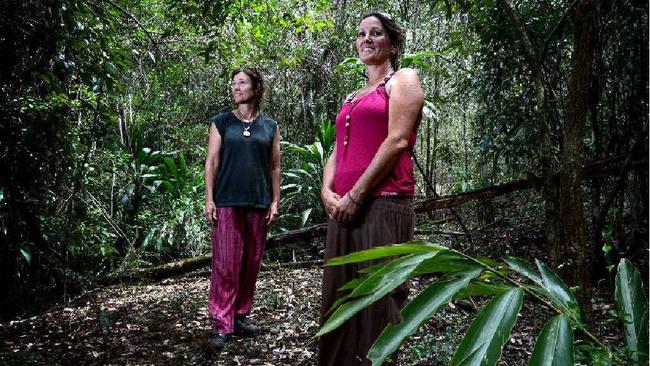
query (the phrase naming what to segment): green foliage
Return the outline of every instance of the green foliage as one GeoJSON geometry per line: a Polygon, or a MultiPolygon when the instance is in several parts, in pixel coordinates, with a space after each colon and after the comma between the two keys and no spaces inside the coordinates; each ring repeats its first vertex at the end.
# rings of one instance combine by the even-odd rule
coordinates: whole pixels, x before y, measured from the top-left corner
{"type": "Polygon", "coordinates": [[[523,302],[523,290],[518,288],[509,290],[497,296],[487,304],[479,313],[468,329],[452,360],[451,365],[495,365],[501,357],[501,349],[510,337],[510,333],[515,323],[523,302]]]}
{"type": "Polygon", "coordinates": [[[433,273],[443,273],[442,277],[432,283],[412,300],[402,311],[403,321],[397,325],[387,325],[367,354],[373,365],[380,365],[412,334],[438,310],[463,291],[464,296],[489,296],[493,297],[476,316],[457,349],[451,362],[452,365],[472,365],[483,366],[496,365],[520,311],[525,295],[552,308],[558,315],[549,320],[538,336],[529,365],[570,365],[578,354],[580,358],[586,344],[593,348],[593,355],[604,355],[601,360],[620,365],[631,363],[638,364],[646,361],[647,328],[648,304],[638,272],[626,259],[621,261],[617,278],[616,297],[624,324],[628,352],[615,352],[591,334],[581,320],[577,301],[564,283],[541,261],[537,260],[538,273],[522,260],[514,258],[506,258],[505,265],[486,259],[475,259],[455,250],[427,242],[415,241],[406,243],[369,249],[330,260],[327,265],[342,265],[386,258],[398,258],[375,264],[361,272],[359,277],[340,288],[351,292],[338,299],[331,309],[329,317],[316,336],[330,332],[362,309],[368,306],[411,277],[433,273]],[[573,338],[574,329],[587,335],[587,342],[574,350],[573,338]],[[533,284],[520,284],[512,275],[523,275],[531,280],[533,284]]]}
{"type": "MultiPolygon", "coordinates": [[[[261,70],[269,87],[263,111],[280,123],[283,139],[294,145],[283,145],[284,182],[282,216],[274,230],[290,230],[326,219],[319,201],[320,170],[331,150],[334,129],[321,124],[334,118],[344,96],[364,85],[363,65],[355,56],[353,34],[360,15],[382,7],[407,29],[408,42],[401,66],[417,68],[427,100],[415,150],[429,177],[443,192],[462,191],[539,173],[539,129],[532,121],[535,103],[530,77],[515,31],[495,1],[359,2],[256,0],[218,2],[153,0],[143,2],[48,0],[36,2],[8,2],[0,15],[2,62],[0,73],[2,115],[0,122],[0,271],[8,287],[0,287],[9,306],[46,286],[85,276],[102,275],[128,262],[139,265],[208,250],[207,227],[202,221],[202,163],[209,116],[233,107],[228,92],[229,71],[245,64],[261,70]],[[129,138],[124,140],[116,121],[123,121],[129,138]],[[42,264],[51,259],[51,268],[42,264]]],[[[647,79],[638,65],[646,64],[641,44],[646,44],[647,5],[625,1],[602,4],[601,43],[598,112],[589,120],[586,159],[620,155],[629,149],[629,136],[647,121],[647,79]]],[[[549,100],[557,101],[548,110],[553,131],[561,134],[572,56],[572,26],[564,26],[550,42],[544,62],[549,100]]],[[[566,9],[565,2],[516,2],[516,7],[535,46],[540,48],[566,9]]],[[[441,255],[422,262],[414,273],[466,269],[469,260],[441,255]]],[[[509,290],[472,282],[455,297],[498,293],[509,290]]],[[[536,291],[556,294],[558,306],[569,306],[572,300],[540,277],[536,291]]],[[[606,243],[616,250],[613,240],[606,243]]]]}
{"type": "Polygon", "coordinates": [[[623,259],[618,267],[618,271],[616,278],[615,296],[619,311],[620,318],[623,324],[626,348],[630,355],[630,359],[634,365],[648,365],[648,301],[644,292],[643,285],[639,271],[634,267],[630,261],[623,259]]]}
{"type": "Polygon", "coordinates": [[[334,125],[323,116],[316,120],[317,135],[315,143],[301,146],[293,143],[283,141],[281,144],[294,160],[299,163],[298,167],[288,169],[282,172],[283,179],[286,183],[281,188],[282,206],[292,213],[283,215],[280,219],[280,226],[285,225],[292,219],[299,218],[300,226],[304,226],[310,221],[321,222],[324,218],[324,213],[320,204],[313,204],[320,201],[320,190],[322,183],[322,171],[333,149],[335,130],[334,125]],[[292,212],[300,212],[298,214],[292,212]]]}
{"type": "Polygon", "coordinates": [[[538,337],[529,364],[531,366],[544,365],[551,366],[574,365],[573,334],[568,318],[563,315],[557,315],[547,322],[538,337]]]}
{"type": "Polygon", "coordinates": [[[430,286],[415,297],[402,311],[402,321],[398,326],[388,325],[379,336],[373,345],[372,351],[368,355],[368,359],[375,364],[380,363],[396,350],[405,339],[416,331],[417,327],[428,319],[439,309],[450,301],[455,294],[468,285],[468,283],[480,273],[480,270],[476,269],[460,274],[458,278],[438,282],[434,285],[430,286]],[[426,309],[426,311],[421,311],[421,309],[426,309]]]}

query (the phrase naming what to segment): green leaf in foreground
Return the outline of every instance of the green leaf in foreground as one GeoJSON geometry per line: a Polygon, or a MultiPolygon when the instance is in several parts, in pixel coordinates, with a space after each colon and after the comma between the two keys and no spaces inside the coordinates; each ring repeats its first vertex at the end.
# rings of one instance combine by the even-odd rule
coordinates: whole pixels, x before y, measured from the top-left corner
{"type": "Polygon", "coordinates": [[[397,259],[383,267],[377,272],[372,274],[357,287],[352,292],[351,296],[368,294],[357,299],[343,304],[337,308],[315,336],[318,337],[335,329],[350,318],[360,311],[381,298],[400,285],[404,282],[421,262],[436,255],[435,251],[427,253],[414,254],[397,259]]]}
{"type": "Polygon", "coordinates": [[[537,339],[533,353],[528,366],[557,366],[574,365],[573,333],[568,320],[564,315],[557,315],[550,320],[543,328],[537,339]]]}
{"type": "Polygon", "coordinates": [[[388,325],[376,340],[369,351],[368,358],[374,365],[379,365],[398,348],[405,338],[414,333],[421,324],[432,316],[441,307],[447,304],[457,292],[466,287],[470,281],[481,273],[480,268],[467,273],[463,274],[462,277],[452,280],[437,282],[432,284],[417,296],[402,311],[402,322],[397,325],[388,325]]]}
{"type": "Polygon", "coordinates": [[[435,253],[448,250],[446,247],[421,241],[413,241],[408,243],[382,246],[362,251],[354,252],[344,256],[330,259],[326,264],[330,266],[361,262],[393,256],[397,256],[401,255],[419,253],[431,252],[435,253]]]}
{"type": "Polygon", "coordinates": [[[522,260],[517,258],[511,257],[506,257],[502,259],[507,263],[510,268],[532,280],[535,283],[542,286],[542,281],[538,274],[531,268],[529,264],[522,260]]]}
{"type": "Polygon", "coordinates": [[[645,295],[641,278],[639,271],[627,259],[622,259],[618,267],[618,271],[615,281],[615,296],[623,326],[626,346],[631,355],[631,361],[636,365],[648,365],[648,301],[645,295]]]}
{"type": "Polygon", "coordinates": [[[543,282],[543,286],[554,301],[565,308],[568,312],[568,315],[576,319],[580,319],[580,311],[577,300],[572,292],[568,288],[564,282],[556,275],[542,262],[536,259],[536,263],[542,277],[543,282]]]}
{"type": "Polygon", "coordinates": [[[484,366],[495,365],[501,356],[502,348],[508,339],[511,331],[523,302],[523,289],[517,288],[503,293],[492,300],[481,310],[471,325],[453,357],[451,365],[456,366],[484,366]]]}

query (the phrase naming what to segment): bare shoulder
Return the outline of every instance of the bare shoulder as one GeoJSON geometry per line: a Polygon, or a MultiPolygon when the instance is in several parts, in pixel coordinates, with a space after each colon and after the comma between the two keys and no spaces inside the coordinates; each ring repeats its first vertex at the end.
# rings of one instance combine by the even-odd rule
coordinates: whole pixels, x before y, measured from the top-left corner
{"type": "Polygon", "coordinates": [[[416,70],[411,68],[401,68],[395,73],[393,77],[395,81],[410,82],[418,82],[419,84],[419,78],[418,74],[416,70]]]}
{"type": "Polygon", "coordinates": [[[419,77],[416,70],[411,68],[402,68],[397,71],[386,85],[387,92],[390,94],[391,90],[394,89],[402,91],[406,91],[421,88],[420,83],[419,77]]]}

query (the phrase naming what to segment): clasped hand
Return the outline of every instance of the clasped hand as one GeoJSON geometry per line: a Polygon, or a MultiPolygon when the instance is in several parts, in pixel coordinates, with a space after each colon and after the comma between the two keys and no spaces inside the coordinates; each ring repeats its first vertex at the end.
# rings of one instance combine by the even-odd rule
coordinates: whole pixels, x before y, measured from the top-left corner
{"type": "Polygon", "coordinates": [[[328,190],[322,194],[322,198],[326,212],[331,219],[341,223],[349,223],[354,220],[360,209],[359,205],[353,201],[347,194],[342,197],[336,193],[328,190]]]}

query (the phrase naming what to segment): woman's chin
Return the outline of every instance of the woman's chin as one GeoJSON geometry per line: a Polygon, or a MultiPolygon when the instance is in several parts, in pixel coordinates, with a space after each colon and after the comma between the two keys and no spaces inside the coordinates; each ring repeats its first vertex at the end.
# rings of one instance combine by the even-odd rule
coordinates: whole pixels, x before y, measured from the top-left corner
{"type": "Polygon", "coordinates": [[[387,62],[388,59],[378,58],[373,55],[368,57],[360,56],[359,58],[362,63],[369,66],[372,65],[381,65],[387,62]]]}
{"type": "Polygon", "coordinates": [[[234,98],[234,100],[235,104],[239,105],[240,104],[251,104],[252,102],[252,98],[245,99],[243,98],[234,98]]]}

